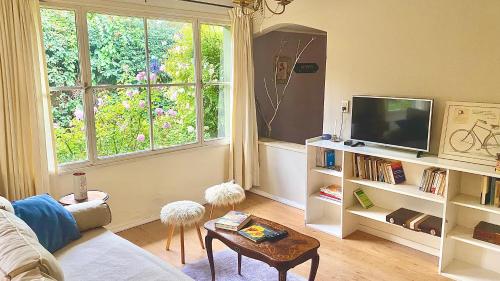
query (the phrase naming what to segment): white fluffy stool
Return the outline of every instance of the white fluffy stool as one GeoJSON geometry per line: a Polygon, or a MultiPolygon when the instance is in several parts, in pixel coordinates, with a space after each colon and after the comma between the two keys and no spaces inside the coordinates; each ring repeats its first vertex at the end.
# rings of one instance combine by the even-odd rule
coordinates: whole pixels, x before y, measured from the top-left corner
{"type": "Polygon", "coordinates": [[[171,240],[176,226],[180,226],[181,257],[182,264],[185,264],[184,239],[184,226],[195,224],[201,246],[204,250],[204,246],[200,229],[199,223],[203,218],[206,209],[201,205],[195,202],[189,201],[176,201],[178,202],[173,202],[166,205],[161,209],[160,218],[162,222],[168,226],[167,235],[166,250],[169,250],[171,240]]]}
{"type": "Polygon", "coordinates": [[[242,202],[245,198],[245,192],[243,188],[237,184],[231,181],[210,187],[205,192],[205,199],[211,205],[210,216],[211,219],[214,207],[223,206],[227,206],[232,205],[233,211],[235,207],[234,205],[242,202]]]}

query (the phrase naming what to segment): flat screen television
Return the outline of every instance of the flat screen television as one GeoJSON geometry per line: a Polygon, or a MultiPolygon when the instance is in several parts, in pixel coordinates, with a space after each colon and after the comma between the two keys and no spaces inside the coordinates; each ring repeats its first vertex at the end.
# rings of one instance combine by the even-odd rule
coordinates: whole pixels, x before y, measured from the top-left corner
{"type": "Polygon", "coordinates": [[[358,141],[395,147],[418,151],[429,152],[431,122],[433,105],[433,100],[423,99],[404,98],[361,96],[353,96],[352,111],[351,139],[358,141]]]}

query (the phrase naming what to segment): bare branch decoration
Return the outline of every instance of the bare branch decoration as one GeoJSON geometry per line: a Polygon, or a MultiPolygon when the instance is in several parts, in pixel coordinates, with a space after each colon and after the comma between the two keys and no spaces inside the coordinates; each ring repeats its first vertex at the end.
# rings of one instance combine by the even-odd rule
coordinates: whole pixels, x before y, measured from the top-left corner
{"type": "Polygon", "coordinates": [[[267,136],[271,138],[272,129],[272,125],[278,114],[280,107],[284,100],[286,96],[288,87],[292,78],[295,68],[297,64],[306,50],[316,38],[312,37],[307,44],[301,47],[301,40],[298,41],[294,62],[285,84],[281,89],[279,89],[277,80],[278,70],[278,63],[282,53],[287,44],[287,41],[281,40],[279,49],[275,60],[274,75],[273,81],[274,83],[274,97],[272,97],[270,92],[266,78],[264,78],[264,85],[267,97],[271,106],[273,110],[271,118],[266,118],[266,117],[262,109],[262,106],[258,100],[256,100],[258,110],[262,118],[266,125],[267,131],[267,136]]]}

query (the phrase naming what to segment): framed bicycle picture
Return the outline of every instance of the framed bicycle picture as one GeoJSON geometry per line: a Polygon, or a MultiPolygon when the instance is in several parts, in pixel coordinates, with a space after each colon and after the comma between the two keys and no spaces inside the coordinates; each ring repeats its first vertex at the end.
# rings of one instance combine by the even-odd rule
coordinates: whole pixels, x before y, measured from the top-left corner
{"type": "Polygon", "coordinates": [[[441,158],[449,159],[492,166],[496,165],[497,154],[500,154],[500,104],[460,102],[447,102],[445,112],[442,129],[439,156],[441,158]]]}

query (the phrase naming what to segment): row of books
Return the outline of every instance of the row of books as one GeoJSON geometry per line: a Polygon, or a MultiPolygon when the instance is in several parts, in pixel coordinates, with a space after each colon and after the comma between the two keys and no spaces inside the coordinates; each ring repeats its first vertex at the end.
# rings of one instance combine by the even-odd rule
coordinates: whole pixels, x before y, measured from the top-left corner
{"type": "Polygon", "coordinates": [[[398,184],[404,182],[406,179],[402,164],[400,161],[390,161],[380,158],[367,156],[365,155],[353,154],[353,172],[356,177],[369,180],[389,183],[392,184],[398,184]]]}
{"type": "Polygon", "coordinates": [[[441,237],[442,227],[442,218],[426,214],[416,211],[404,208],[400,208],[386,216],[386,221],[392,224],[398,225],[414,231],[427,233],[436,236],[441,237]]]}
{"type": "Polygon", "coordinates": [[[481,191],[480,204],[485,205],[489,205],[497,207],[500,207],[500,179],[498,179],[491,177],[483,176],[481,191]]]}
{"type": "Polygon", "coordinates": [[[338,202],[342,202],[342,189],[340,186],[336,185],[331,185],[327,186],[320,188],[319,196],[330,200],[338,202]]]}
{"type": "Polygon", "coordinates": [[[215,227],[221,229],[237,232],[240,235],[252,241],[257,243],[262,242],[268,240],[277,240],[287,236],[288,234],[286,230],[280,230],[274,229],[266,225],[255,223],[251,223],[251,215],[247,213],[238,211],[230,211],[225,215],[217,220],[215,223],[215,227]]]}
{"type": "Polygon", "coordinates": [[[428,168],[424,170],[419,187],[420,190],[426,192],[439,195],[443,195],[445,191],[446,181],[446,171],[442,169],[436,168],[428,168]]]}
{"type": "Polygon", "coordinates": [[[336,161],[335,156],[335,150],[328,149],[324,148],[319,148],[317,153],[316,154],[316,166],[319,167],[328,168],[333,169],[336,165],[335,166],[336,161]]]}

